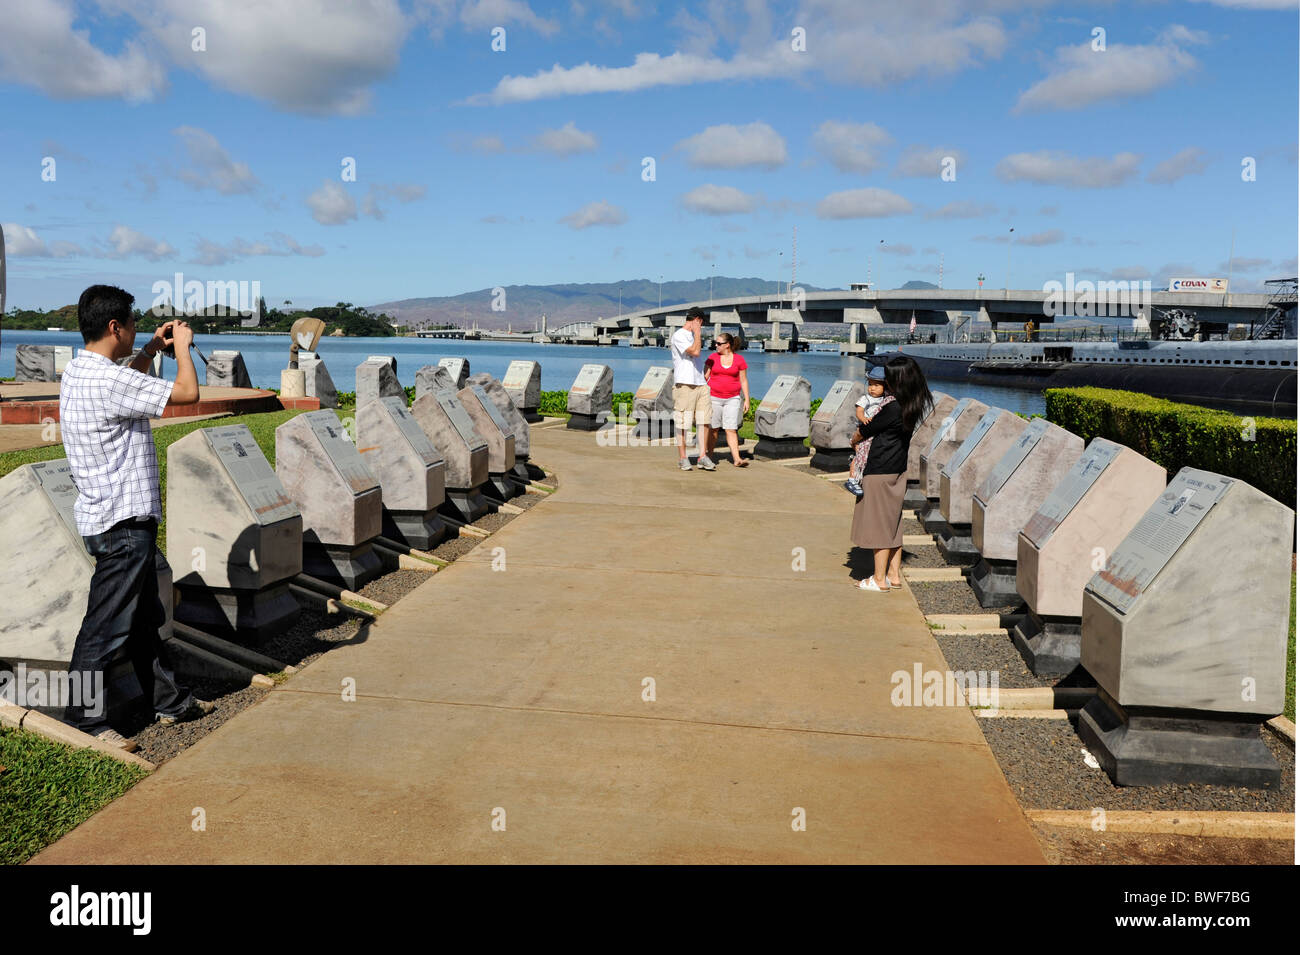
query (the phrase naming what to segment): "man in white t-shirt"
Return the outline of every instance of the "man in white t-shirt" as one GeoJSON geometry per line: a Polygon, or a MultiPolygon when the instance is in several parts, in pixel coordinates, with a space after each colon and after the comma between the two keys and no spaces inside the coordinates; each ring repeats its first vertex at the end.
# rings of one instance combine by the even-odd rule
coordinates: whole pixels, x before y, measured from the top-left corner
{"type": "Polygon", "coordinates": [[[702,308],[694,307],[688,311],[684,326],[672,334],[670,342],[674,374],[673,400],[680,469],[684,471],[692,470],[686,448],[686,435],[693,421],[696,425],[696,438],[698,451],[697,466],[701,469],[711,471],[716,468],[704,449],[708,448],[709,426],[712,414],[712,400],[704,374],[704,357],[701,337],[704,315],[702,308]]]}

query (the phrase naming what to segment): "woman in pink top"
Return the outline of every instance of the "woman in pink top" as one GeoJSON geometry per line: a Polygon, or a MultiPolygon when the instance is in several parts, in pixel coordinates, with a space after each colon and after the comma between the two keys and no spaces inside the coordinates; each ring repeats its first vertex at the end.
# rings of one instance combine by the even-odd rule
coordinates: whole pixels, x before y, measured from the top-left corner
{"type": "Polygon", "coordinates": [[[740,457],[737,434],[750,400],[746,361],[743,356],[733,353],[734,338],[724,331],[715,340],[716,351],[706,360],[705,373],[712,400],[712,419],[707,443],[708,455],[712,457],[719,427],[725,430],[734,465],[738,467],[746,467],[749,461],[740,457]]]}

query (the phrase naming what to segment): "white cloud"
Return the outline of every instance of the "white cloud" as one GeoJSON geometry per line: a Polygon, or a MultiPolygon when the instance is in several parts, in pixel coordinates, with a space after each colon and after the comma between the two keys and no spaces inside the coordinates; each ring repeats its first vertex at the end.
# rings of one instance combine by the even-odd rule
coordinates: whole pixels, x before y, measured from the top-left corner
{"type": "Polygon", "coordinates": [[[946,204],[941,207],[925,214],[928,219],[954,219],[979,218],[994,214],[997,210],[996,206],[988,204],[979,203],[972,200],[958,200],[946,204]]]}
{"type": "Polygon", "coordinates": [[[548,71],[539,71],[532,76],[503,76],[491,93],[472,96],[467,101],[472,104],[500,104],[605,92],[628,92],[661,86],[682,86],[702,82],[793,75],[810,64],[808,56],[790,51],[788,44],[777,44],[765,57],[738,56],[731,61],[680,52],[665,56],[653,53],[639,53],[630,67],[607,67],[586,63],[568,68],[555,65],[548,71]]]}
{"type": "Polygon", "coordinates": [[[321,187],[307,197],[306,203],[316,221],[324,225],[338,225],[357,218],[357,205],[355,200],[347,190],[338,181],[326,180],[321,187]]]}
{"type": "Polygon", "coordinates": [[[913,255],[915,251],[913,247],[904,243],[891,244],[885,243],[876,245],[876,250],[881,253],[904,256],[908,256],[913,255]]]}
{"type": "Polygon", "coordinates": [[[1218,6],[1236,9],[1259,10],[1273,10],[1294,11],[1296,6],[1295,0],[1191,0],[1197,3],[1208,3],[1218,6]]]}
{"type": "Polygon", "coordinates": [[[224,195],[247,193],[254,191],[259,184],[246,163],[235,162],[212,134],[200,128],[181,126],[172,131],[183,143],[193,166],[179,170],[177,177],[197,189],[211,188],[224,195]]]}
{"type": "Polygon", "coordinates": [[[865,188],[838,192],[828,195],[819,202],[816,208],[817,217],[825,219],[837,219],[883,217],[904,214],[912,211],[912,204],[903,197],[884,189],[874,188],[865,188]]]}
{"type": "Polygon", "coordinates": [[[758,206],[761,200],[759,196],[745,193],[733,187],[704,184],[692,190],[681,197],[681,203],[687,209],[694,212],[711,215],[728,215],[751,212],[758,206]]]}
{"type": "Polygon", "coordinates": [[[237,237],[229,243],[222,244],[201,237],[196,245],[197,257],[191,261],[197,264],[210,266],[224,264],[236,259],[259,256],[294,256],[319,257],[326,253],[320,245],[303,246],[286,233],[268,233],[271,242],[251,242],[237,237]]]}
{"type": "Polygon", "coordinates": [[[119,98],[135,103],[153,100],[166,86],[166,72],[137,40],[126,40],[120,54],[110,55],[93,44],[89,29],[73,27],[77,12],[71,0],[15,0],[4,5],[3,25],[0,29],[0,79],[29,85],[57,99],[100,98],[119,98]]]}
{"type": "Polygon", "coordinates": [[[62,258],[85,255],[85,250],[72,242],[57,240],[48,244],[31,228],[12,222],[3,224],[7,256],[21,257],[62,258]]]}
{"type": "Polygon", "coordinates": [[[384,198],[392,198],[404,204],[423,198],[428,190],[424,185],[397,183],[392,184],[376,183],[370,186],[361,203],[361,214],[382,220],[387,212],[377,204],[384,198]]]}
{"type": "Polygon", "coordinates": [[[1184,28],[1170,28],[1155,45],[1109,44],[1104,51],[1094,51],[1089,43],[1058,48],[1055,53],[1055,64],[1049,75],[1023,92],[1017,102],[1014,112],[1054,109],[1079,109],[1101,102],[1126,99],[1147,94],[1171,84],[1195,68],[1199,62],[1178,44],[1198,41],[1194,34],[1184,28]]]}
{"type": "Polygon", "coordinates": [[[952,147],[940,146],[930,148],[920,145],[914,145],[908,147],[899,159],[895,169],[895,175],[920,178],[941,176],[945,159],[952,159],[958,168],[965,162],[965,156],[963,152],[952,147]]]}
{"type": "Polygon", "coordinates": [[[598,225],[618,225],[627,221],[627,214],[623,209],[604,200],[589,203],[578,210],[566,216],[562,217],[559,221],[568,225],[575,230],[579,230],[598,225]]]}
{"type": "Polygon", "coordinates": [[[753,166],[773,169],[785,164],[787,156],[785,140],[771,127],[764,122],[755,122],[739,127],[728,124],[712,126],[677,143],[675,148],[686,152],[688,164],[698,168],[723,168],[730,169],[753,166]]]}
{"type": "Polygon", "coordinates": [[[880,161],[878,150],[892,141],[892,137],[881,127],[873,123],[852,123],[829,120],[820,124],[813,137],[813,144],[839,171],[866,174],[879,167],[880,161]]]}
{"type": "Polygon", "coordinates": [[[1172,183],[1187,176],[1203,173],[1208,165],[1204,151],[1196,147],[1188,147],[1169,158],[1158,163],[1146,177],[1147,182],[1157,184],[1172,183]]]}
{"type": "Polygon", "coordinates": [[[138,255],[152,262],[176,254],[176,249],[165,242],[153,238],[132,228],[119,224],[110,233],[108,244],[111,248],[104,257],[118,259],[138,255]]]}
{"type": "Polygon", "coordinates": [[[507,27],[517,25],[531,29],[547,37],[559,31],[559,24],[538,15],[525,0],[440,0],[419,0],[415,5],[415,18],[427,21],[432,35],[439,38],[452,23],[458,22],[464,30],[476,32],[486,32],[497,26],[507,27]]]}
{"type": "Polygon", "coordinates": [[[216,87],[268,101],[285,110],[310,114],[356,115],[369,107],[371,86],[394,71],[411,23],[396,0],[350,0],[346,2],[275,0],[233,3],[228,0],[133,0],[119,3],[123,12],[131,15],[176,64],[197,72],[216,87]],[[198,24],[206,30],[206,51],[191,50],[191,30],[198,24]]]}
{"type": "Polygon", "coordinates": [[[1065,235],[1062,229],[1053,229],[1018,237],[1014,240],[1016,244],[1031,246],[1042,246],[1064,242],[1065,235]]]}
{"type": "Polygon", "coordinates": [[[500,136],[493,134],[479,136],[473,139],[470,144],[470,148],[474,151],[487,154],[491,154],[500,153],[505,151],[505,144],[500,136]]]}
{"type": "Polygon", "coordinates": [[[996,165],[995,174],[1004,181],[1013,182],[1019,181],[1086,188],[1102,188],[1119,186],[1136,175],[1142,157],[1133,153],[1119,153],[1109,159],[1102,157],[1075,157],[1059,151],[1040,151],[1035,153],[1018,153],[1007,156],[996,165]]]}
{"type": "Polygon", "coordinates": [[[559,156],[569,156],[577,153],[594,151],[598,146],[598,138],[592,133],[583,131],[578,129],[572,120],[559,129],[545,129],[533,139],[533,148],[559,156]]]}

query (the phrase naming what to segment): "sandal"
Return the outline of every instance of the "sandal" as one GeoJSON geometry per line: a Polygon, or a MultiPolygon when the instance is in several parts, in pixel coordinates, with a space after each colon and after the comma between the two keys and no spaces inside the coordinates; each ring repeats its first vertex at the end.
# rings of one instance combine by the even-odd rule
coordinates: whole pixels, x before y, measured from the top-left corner
{"type": "Polygon", "coordinates": [[[869,576],[856,584],[858,589],[868,591],[880,593],[888,593],[892,588],[888,587],[882,588],[877,585],[873,576],[869,576]]]}

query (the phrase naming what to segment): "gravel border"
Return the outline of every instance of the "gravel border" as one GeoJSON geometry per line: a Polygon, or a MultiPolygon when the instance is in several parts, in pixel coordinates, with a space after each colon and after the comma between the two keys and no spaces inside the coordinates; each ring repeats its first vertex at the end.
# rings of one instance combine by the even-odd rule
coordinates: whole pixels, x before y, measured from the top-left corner
{"type": "Polygon", "coordinates": [[[977,720],[1020,806],[1029,809],[1193,810],[1220,811],[1289,812],[1294,811],[1295,753],[1266,729],[1260,735],[1282,768],[1282,783],[1276,791],[1195,784],[1168,784],[1156,787],[1115,787],[1103,769],[1090,769],[1083,761],[1084,744],[1076,732],[1076,720],[988,718],[977,720]]]}
{"type": "MultiPolygon", "coordinates": [[[[909,585],[923,613],[928,616],[934,614],[1004,614],[1017,611],[1024,605],[1020,603],[988,608],[982,607],[968,583],[964,579],[956,581],[937,581],[925,582],[909,581],[909,585]]],[[[937,566],[950,566],[945,561],[937,566]]]]}
{"type": "Polygon", "coordinates": [[[935,633],[934,636],[950,668],[955,671],[976,671],[997,672],[999,688],[1020,688],[1049,686],[1054,685],[1036,676],[1030,671],[1009,637],[998,635],[944,635],[935,633]]]}

